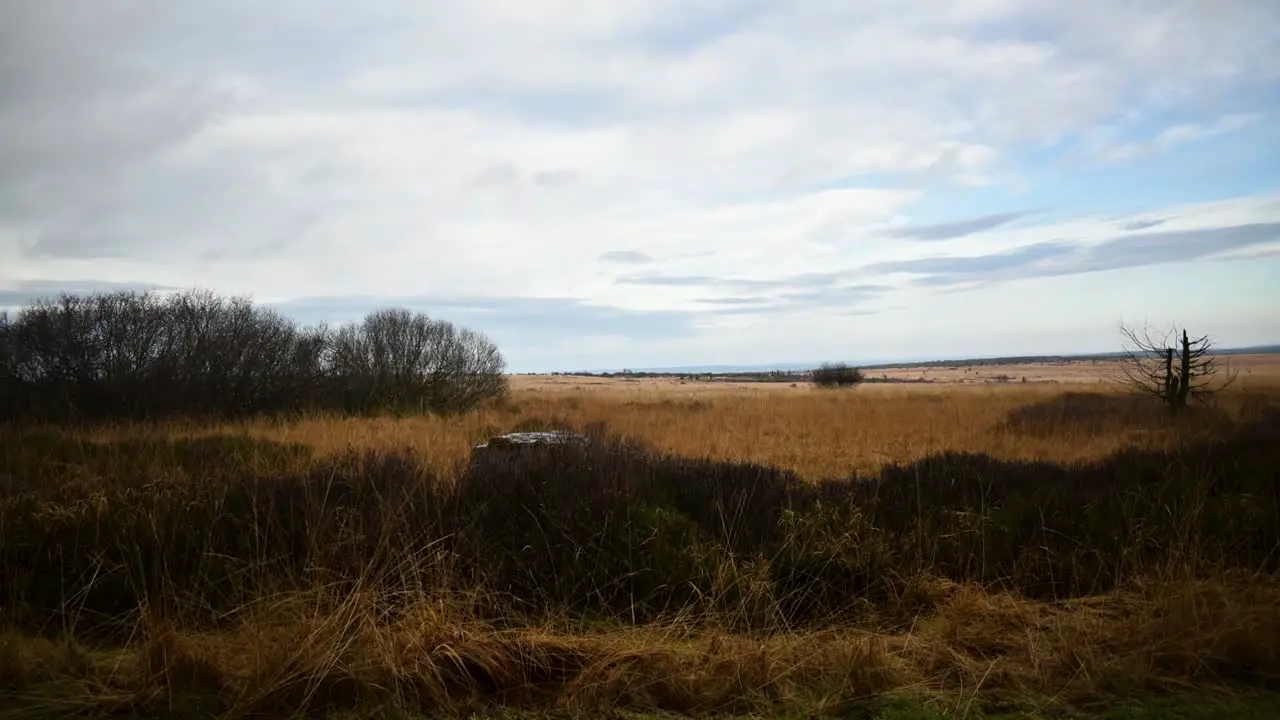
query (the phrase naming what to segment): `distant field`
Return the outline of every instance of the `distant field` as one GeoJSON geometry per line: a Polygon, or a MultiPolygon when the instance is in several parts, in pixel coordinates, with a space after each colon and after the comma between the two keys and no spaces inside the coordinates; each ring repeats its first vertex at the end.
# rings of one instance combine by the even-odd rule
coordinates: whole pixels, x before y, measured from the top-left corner
{"type": "MultiPolygon", "coordinates": [[[[1118,360],[1094,359],[1072,359],[1053,362],[984,362],[868,369],[865,374],[873,380],[918,381],[940,384],[984,385],[1018,383],[1057,384],[1112,386],[1121,374],[1122,365],[1118,360]]],[[[633,379],[578,376],[518,375],[515,382],[519,388],[596,388],[620,382],[656,387],[666,383],[686,386],[693,383],[732,387],[742,384],[788,387],[793,382],[803,387],[805,383],[799,379],[779,383],[733,382],[722,376],[710,376],[709,380],[658,378],[633,379]]],[[[1265,387],[1280,384],[1280,353],[1222,356],[1220,363],[1238,375],[1237,383],[1243,387],[1265,387]]]]}

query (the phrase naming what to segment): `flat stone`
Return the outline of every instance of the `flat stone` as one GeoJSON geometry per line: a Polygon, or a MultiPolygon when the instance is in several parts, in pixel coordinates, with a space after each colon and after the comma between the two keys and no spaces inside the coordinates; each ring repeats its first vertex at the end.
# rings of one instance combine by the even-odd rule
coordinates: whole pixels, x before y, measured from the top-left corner
{"type": "Polygon", "coordinates": [[[589,437],[568,431],[535,431],[509,433],[491,438],[486,442],[474,447],[478,451],[500,449],[525,448],[543,446],[586,446],[589,442],[589,437]]]}

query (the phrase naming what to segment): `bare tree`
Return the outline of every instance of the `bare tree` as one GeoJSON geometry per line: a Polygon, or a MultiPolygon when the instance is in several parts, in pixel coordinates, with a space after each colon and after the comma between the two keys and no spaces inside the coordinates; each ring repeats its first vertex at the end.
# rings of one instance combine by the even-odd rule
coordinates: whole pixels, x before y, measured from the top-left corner
{"type": "Polygon", "coordinates": [[[13,339],[13,327],[7,311],[0,311],[0,404],[8,404],[14,401],[12,396],[17,387],[16,378],[16,344],[13,339]]]}
{"type": "Polygon", "coordinates": [[[482,334],[397,307],[373,311],[364,321],[337,327],[301,328],[274,310],[254,305],[247,297],[222,298],[208,291],[193,290],[164,296],[126,291],[80,297],[68,294],[29,303],[13,317],[0,312],[0,418],[48,419],[219,415],[240,416],[261,412],[331,409],[361,412],[463,411],[507,391],[504,361],[496,346],[482,334]]]}
{"type": "Polygon", "coordinates": [[[818,368],[811,371],[811,382],[818,387],[827,388],[848,387],[855,386],[865,380],[865,376],[860,369],[849,366],[842,362],[836,363],[824,363],[818,368]]]}
{"type": "Polygon", "coordinates": [[[1133,391],[1158,398],[1175,414],[1184,409],[1190,400],[1203,400],[1229,386],[1236,379],[1236,373],[1220,367],[1208,335],[1192,339],[1185,329],[1172,328],[1162,334],[1153,333],[1148,326],[1140,331],[1122,323],[1119,328],[1125,342],[1119,380],[1133,391]]]}

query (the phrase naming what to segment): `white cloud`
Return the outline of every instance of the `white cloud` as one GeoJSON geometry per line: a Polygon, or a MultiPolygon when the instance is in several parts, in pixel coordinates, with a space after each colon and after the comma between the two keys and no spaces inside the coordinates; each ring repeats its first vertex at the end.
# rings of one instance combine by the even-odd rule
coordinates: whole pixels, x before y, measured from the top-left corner
{"type": "Polygon", "coordinates": [[[1226,115],[1209,124],[1186,123],[1173,125],[1165,128],[1149,139],[1133,141],[1115,140],[1116,131],[1105,130],[1096,134],[1091,151],[1096,157],[1107,162],[1121,162],[1169,151],[1178,146],[1237,131],[1262,120],[1262,115],[1255,113],[1238,113],[1226,115]]]}
{"type": "MultiPolygon", "coordinates": [[[[629,268],[597,260],[610,250],[641,252],[654,259],[642,269],[672,275],[774,279],[918,258],[944,251],[886,235],[947,188],[1028,189],[1025,205],[972,213],[1022,211],[1037,201],[1024,158],[1061,138],[1078,138],[1111,163],[1135,161],[1190,143],[1267,125],[1273,107],[1238,100],[1277,81],[1277,5],[1263,0],[1020,3],[1012,0],[811,2],[617,0],[581,5],[562,0],[310,2],[78,1],[56,9],[38,0],[10,0],[0,33],[0,281],[84,278],[212,287],[280,299],[354,294],[570,298],[643,311],[693,310],[707,293],[696,286],[636,286],[614,281],[629,268]]],[[[1084,218],[1045,225],[1018,223],[947,242],[946,254],[995,253],[1065,237],[1088,245],[1116,234],[1113,218],[1084,218]]],[[[1247,203],[1210,211],[1170,208],[1161,231],[1268,214],[1247,203]]],[[[725,314],[705,322],[745,327],[772,320],[725,314]]],[[[932,302],[908,293],[902,302],[932,302]]]]}

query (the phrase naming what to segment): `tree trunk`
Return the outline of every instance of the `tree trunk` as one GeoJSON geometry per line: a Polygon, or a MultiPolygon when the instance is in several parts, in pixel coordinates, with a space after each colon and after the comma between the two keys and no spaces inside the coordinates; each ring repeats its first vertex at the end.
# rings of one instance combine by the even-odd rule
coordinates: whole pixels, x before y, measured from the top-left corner
{"type": "Polygon", "coordinates": [[[1181,363],[1180,372],[1180,382],[1178,388],[1177,401],[1177,405],[1180,409],[1185,407],[1191,390],[1191,343],[1185,330],[1184,329],[1182,339],[1181,363]]]}

